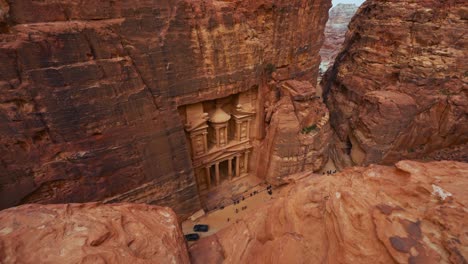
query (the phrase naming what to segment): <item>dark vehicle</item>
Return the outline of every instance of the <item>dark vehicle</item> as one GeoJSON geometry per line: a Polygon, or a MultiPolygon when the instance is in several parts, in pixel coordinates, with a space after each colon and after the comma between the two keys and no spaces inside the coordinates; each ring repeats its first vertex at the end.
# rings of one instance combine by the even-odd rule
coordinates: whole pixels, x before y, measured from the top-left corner
{"type": "Polygon", "coordinates": [[[204,224],[198,224],[194,226],[193,229],[194,232],[208,232],[209,228],[209,226],[204,224]]]}
{"type": "Polygon", "coordinates": [[[199,240],[200,236],[199,235],[195,233],[193,233],[185,235],[185,239],[188,241],[195,241],[199,240]]]}

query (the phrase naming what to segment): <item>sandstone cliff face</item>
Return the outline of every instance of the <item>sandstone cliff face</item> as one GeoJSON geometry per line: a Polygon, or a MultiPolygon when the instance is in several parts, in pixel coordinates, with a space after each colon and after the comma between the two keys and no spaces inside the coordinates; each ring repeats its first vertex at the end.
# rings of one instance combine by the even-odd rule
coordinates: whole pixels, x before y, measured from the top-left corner
{"type": "Polygon", "coordinates": [[[336,145],[334,158],[339,166],[376,163],[391,164],[401,159],[410,158],[468,160],[467,152],[468,130],[467,65],[468,29],[466,25],[467,14],[466,1],[428,1],[366,1],[350,24],[350,30],[346,38],[343,50],[338,56],[334,66],[330,69],[324,82],[327,104],[331,113],[331,123],[341,143],[336,145]]]}
{"type": "Polygon", "coordinates": [[[321,62],[320,67],[320,71],[324,73],[328,68],[334,61],[337,55],[341,49],[345,39],[345,35],[348,29],[348,25],[351,20],[359,7],[353,4],[340,4],[332,7],[329,12],[329,18],[326,25],[325,30],[325,40],[320,50],[321,62]]]}
{"type": "Polygon", "coordinates": [[[260,153],[265,153],[260,158],[259,166],[257,175],[266,175],[266,179],[269,183],[276,184],[281,184],[283,178],[295,173],[306,171],[318,171],[325,165],[328,160],[330,142],[332,138],[332,131],[329,122],[329,113],[325,105],[322,101],[316,94],[316,89],[308,82],[291,81],[279,82],[273,81],[268,84],[271,88],[269,93],[265,96],[266,114],[265,118],[267,123],[265,139],[261,148],[260,153]]]}
{"type": "Polygon", "coordinates": [[[255,213],[210,237],[204,238],[190,248],[192,263],[448,263],[466,263],[468,256],[468,240],[466,212],[468,197],[466,191],[468,187],[468,164],[448,161],[440,162],[422,163],[411,161],[401,161],[393,167],[373,165],[367,168],[357,167],[347,169],[336,175],[309,177],[300,181],[278,198],[255,213]]]}
{"type": "Polygon", "coordinates": [[[177,111],[178,106],[226,96],[255,87],[263,87],[265,65],[274,65],[285,79],[300,78],[312,81],[316,79],[323,30],[330,4],[328,0],[196,1],[183,0],[147,1],[1,1],[0,38],[0,209],[29,202],[52,203],[106,200],[111,202],[126,201],[142,202],[172,206],[182,218],[200,208],[183,126],[177,111]]]}
{"type": "Polygon", "coordinates": [[[177,217],[173,211],[167,208],[137,204],[119,204],[113,205],[91,204],[63,204],[59,205],[25,205],[1,211],[0,216],[0,262],[5,264],[14,263],[190,263],[184,237],[178,224],[177,217]]]}

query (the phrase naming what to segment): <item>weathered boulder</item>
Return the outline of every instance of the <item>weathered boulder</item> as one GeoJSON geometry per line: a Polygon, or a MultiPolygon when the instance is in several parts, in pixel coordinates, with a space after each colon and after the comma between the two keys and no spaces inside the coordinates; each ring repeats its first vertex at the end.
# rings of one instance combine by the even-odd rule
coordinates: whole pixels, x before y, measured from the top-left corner
{"type": "Polygon", "coordinates": [[[338,55],[334,65],[323,80],[324,92],[331,115],[331,123],[337,135],[339,144],[335,144],[334,159],[339,166],[376,163],[391,164],[403,159],[448,159],[468,162],[468,128],[467,65],[468,29],[466,22],[468,12],[465,1],[439,1],[435,0],[413,1],[377,1],[369,0],[363,4],[351,22],[342,52],[338,55]]]}
{"type": "Polygon", "coordinates": [[[190,247],[191,259],[193,263],[388,263],[466,263],[468,259],[468,222],[466,210],[468,203],[468,164],[450,161],[423,163],[412,161],[401,161],[392,167],[376,165],[349,168],[340,173],[329,176],[313,176],[297,181],[295,185],[279,194],[279,198],[266,205],[253,214],[209,237],[203,239],[190,247]]]}
{"type": "Polygon", "coordinates": [[[189,259],[185,241],[175,213],[168,208],[138,204],[122,204],[106,205],[94,203],[89,204],[25,205],[4,210],[0,212],[0,262],[5,264],[14,263],[189,263],[189,259]]]}

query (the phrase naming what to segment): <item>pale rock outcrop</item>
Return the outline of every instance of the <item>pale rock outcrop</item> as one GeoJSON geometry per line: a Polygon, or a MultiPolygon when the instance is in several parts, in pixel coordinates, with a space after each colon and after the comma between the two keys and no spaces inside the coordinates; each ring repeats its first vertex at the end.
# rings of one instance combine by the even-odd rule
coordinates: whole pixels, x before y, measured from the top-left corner
{"type": "Polygon", "coordinates": [[[332,7],[329,12],[329,18],[326,25],[325,30],[325,40],[320,50],[321,61],[320,68],[320,73],[325,73],[329,66],[334,62],[335,58],[341,49],[343,44],[348,27],[348,25],[358,8],[355,4],[345,4],[341,3],[332,7]]]}
{"type": "Polygon", "coordinates": [[[291,187],[280,193],[278,198],[260,209],[254,214],[243,219],[212,236],[203,239],[190,247],[192,263],[390,263],[466,263],[468,258],[468,222],[466,209],[468,204],[468,164],[450,161],[423,163],[412,161],[401,161],[391,167],[376,165],[349,168],[338,174],[327,176],[311,175],[298,181],[291,187]]]}
{"type": "Polygon", "coordinates": [[[120,204],[106,205],[94,203],[89,204],[25,205],[4,210],[0,212],[0,263],[8,264],[13,263],[136,263],[189,263],[188,254],[184,238],[175,213],[168,208],[138,204],[120,204]]]}

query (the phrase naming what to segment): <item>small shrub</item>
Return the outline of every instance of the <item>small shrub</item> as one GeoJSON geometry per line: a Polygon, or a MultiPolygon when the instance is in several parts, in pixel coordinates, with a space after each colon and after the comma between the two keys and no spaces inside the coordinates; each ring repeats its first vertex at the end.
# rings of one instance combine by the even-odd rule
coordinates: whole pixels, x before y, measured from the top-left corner
{"type": "Polygon", "coordinates": [[[314,125],[309,126],[302,129],[301,133],[303,134],[307,134],[311,132],[316,130],[317,128],[317,127],[314,123],[314,125]]]}
{"type": "Polygon", "coordinates": [[[440,89],[439,92],[441,94],[448,96],[450,95],[450,92],[446,89],[440,89]]]}

